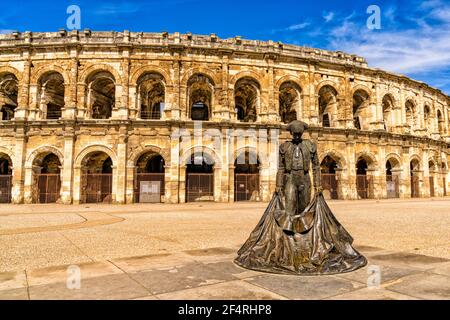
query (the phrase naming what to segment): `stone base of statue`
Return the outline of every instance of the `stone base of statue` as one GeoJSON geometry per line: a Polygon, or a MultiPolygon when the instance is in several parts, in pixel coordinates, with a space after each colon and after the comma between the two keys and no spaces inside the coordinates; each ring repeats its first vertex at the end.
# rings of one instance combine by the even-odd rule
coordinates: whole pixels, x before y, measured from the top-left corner
{"type": "Polygon", "coordinates": [[[275,193],[257,226],[252,232],[248,239],[238,252],[238,256],[235,260],[236,264],[245,268],[264,272],[295,275],[325,275],[349,272],[361,268],[367,264],[365,257],[352,247],[353,238],[337,220],[326,203],[322,194],[318,193],[304,211],[300,215],[288,216],[285,212],[282,197],[275,193]]]}

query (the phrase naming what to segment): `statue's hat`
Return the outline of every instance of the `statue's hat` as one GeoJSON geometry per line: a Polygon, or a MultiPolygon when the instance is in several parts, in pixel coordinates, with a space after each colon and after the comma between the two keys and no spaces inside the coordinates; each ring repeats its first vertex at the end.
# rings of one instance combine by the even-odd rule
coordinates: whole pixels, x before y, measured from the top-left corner
{"type": "Polygon", "coordinates": [[[292,134],[297,133],[301,133],[308,129],[308,124],[305,123],[305,122],[297,120],[294,120],[288,124],[287,130],[292,134]]]}

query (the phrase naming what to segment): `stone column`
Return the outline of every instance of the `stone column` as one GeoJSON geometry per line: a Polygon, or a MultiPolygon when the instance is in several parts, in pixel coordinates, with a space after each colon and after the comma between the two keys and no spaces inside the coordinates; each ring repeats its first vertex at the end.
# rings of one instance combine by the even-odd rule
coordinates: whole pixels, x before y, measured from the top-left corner
{"type": "Polygon", "coordinates": [[[14,150],[14,155],[13,159],[11,159],[13,167],[12,176],[12,203],[16,204],[20,204],[24,202],[24,185],[25,163],[25,159],[27,140],[24,123],[17,125],[14,150]]]}
{"type": "Polygon", "coordinates": [[[70,82],[70,83],[65,84],[65,88],[64,107],[62,110],[62,118],[65,119],[71,120],[76,118],[77,98],[77,94],[78,64],[78,53],[76,49],[72,49],[70,53],[71,57],[70,82]]]}
{"type": "Polygon", "coordinates": [[[72,190],[73,198],[73,204],[77,205],[81,203],[81,181],[82,169],[81,165],[74,165],[73,170],[74,168],[73,179],[73,192],[72,190]]]}
{"type": "Polygon", "coordinates": [[[185,110],[182,110],[182,100],[181,96],[184,92],[184,97],[186,92],[185,84],[181,84],[181,62],[178,53],[174,52],[174,59],[172,64],[171,73],[171,77],[173,81],[172,101],[171,110],[171,119],[174,120],[186,119],[186,114],[185,110]]]}
{"type": "Polygon", "coordinates": [[[24,203],[27,204],[32,204],[33,202],[32,192],[33,182],[33,168],[32,164],[26,164],[24,168],[25,169],[24,180],[24,203]]]}
{"type": "Polygon", "coordinates": [[[379,142],[378,149],[378,156],[379,160],[378,167],[378,188],[375,188],[376,198],[380,199],[385,198],[387,198],[387,193],[386,172],[386,154],[384,141],[383,143],[379,142]]]}
{"type": "Polygon", "coordinates": [[[235,168],[234,164],[230,164],[228,167],[228,202],[234,202],[235,198],[235,168]]]}
{"type": "Polygon", "coordinates": [[[170,164],[169,168],[165,170],[166,180],[166,200],[165,198],[166,203],[178,203],[184,202],[185,196],[185,190],[181,193],[181,180],[185,178],[185,164],[181,164],[180,155],[180,134],[176,132],[180,130],[175,126],[171,128],[170,145],[170,164]],[[184,173],[181,172],[181,168],[184,168],[184,173]],[[181,198],[182,193],[183,193],[183,198],[181,198]]]}
{"type": "Polygon", "coordinates": [[[72,196],[73,188],[72,190],[73,172],[74,150],[74,144],[76,137],[74,133],[74,128],[71,126],[66,126],[64,134],[64,153],[63,164],[61,174],[61,194],[60,192],[61,203],[66,204],[72,204],[72,196]]]}
{"type": "Polygon", "coordinates": [[[127,126],[121,126],[119,130],[119,135],[117,147],[117,164],[115,164],[116,170],[114,177],[116,177],[116,181],[115,202],[118,204],[124,204],[126,198],[125,193],[126,195],[126,184],[127,162],[127,142],[128,138],[127,131],[127,126]]]}
{"type": "Polygon", "coordinates": [[[126,202],[127,204],[131,204],[135,202],[134,195],[134,184],[136,172],[136,167],[134,164],[128,163],[126,167],[126,202]]]}
{"type": "Polygon", "coordinates": [[[411,175],[409,155],[409,147],[403,147],[402,150],[402,160],[403,168],[399,183],[400,183],[400,198],[410,198],[411,196],[411,175]]]}
{"type": "Polygon", "coordinates": [[[30,57],[30,53],[26,48],[22,53],[24,59],[23,64],[23,69],[21,83],[19,83],[18,101],[18,105],[14,113],[14,120],[24,120],[28,118],[29,101],[30,91],[29,93],[30,85],[31,64],[30,57]]]}
{"type": "Polygon", "coordinates": [[[355,147],[355,143],[353,135],[349,135],[346,145],[347,167],[347,191],[345,199],[358,199],[356,184],[356,170],[355,147]]]}
{"type": "Polygon", "coordinates": [[[222,202],[222,193],[221,195],[222,187],[221,183],[222,179],[222,170],[221,166],[219,166],[215,165],[213,169],[214,171],[214,201],[217,202],[222,202]]]}

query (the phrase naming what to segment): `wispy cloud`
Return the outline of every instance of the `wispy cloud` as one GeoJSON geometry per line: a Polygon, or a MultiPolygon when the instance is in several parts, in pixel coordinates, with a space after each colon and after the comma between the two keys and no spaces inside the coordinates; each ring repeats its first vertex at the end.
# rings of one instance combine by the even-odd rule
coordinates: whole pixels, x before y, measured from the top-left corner
{"type": "Polygon", "coordinates": [[[331,21],[332,21],[335,16],[335,13],[331,11],[329,12],[325,12],[323,15],[323,17],[326,23],[330,22],[331,21]]]}
{"type": "Polygon", "coordinates": [[[274,29],[271,30],[271,33],[285,32],[288,31],[296,31],[304,29],[311,25],[309,22],[304,22],[302,23],[294,24],[284,28],[274,29]]]}
{"type": "Polygon", "coordinates": [[[13,32],[16,30],[6,29],[0,29],[0,34],[8,34],[13,32]]]}
{"type": "Polygon", "coordinates": [[[140,7],[140,5],[136,3],[126,2],[122,2],[124,3],[116,3],[118,4],[108,3],[102,4],[99,8],[94,11],[95,14],[100,15],[105,15],[126,14],[135,13],[139,11],[140,7]]]}

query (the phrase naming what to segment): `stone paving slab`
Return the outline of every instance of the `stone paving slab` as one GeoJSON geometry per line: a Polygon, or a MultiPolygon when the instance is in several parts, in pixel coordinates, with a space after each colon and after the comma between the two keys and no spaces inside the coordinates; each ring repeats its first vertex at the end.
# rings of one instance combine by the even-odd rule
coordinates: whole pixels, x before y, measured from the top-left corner
{"type": "Polygon", "coordinates": [[[424,270],[430,269],[439,264],[445,263],[450,261],[449,259],[409,253],[399,252],[394,253],[384,254],[370,256],[373,264],[380,263],[384,263],[392,265],[402,265],[419,269],[424,270]]]}
{"type": "Polygon", "coordinates": [[[130,278],[127,274],[117,274],[85,279],[81,280],[81,289],[67,289],[67,282],[59,282],[46,285],[34,286],[29,287],[30,299],[49,300],[101,300],[131,299],[149,295],[148,291],[138,283],[130,278]]]}
{"type": "Polygon", "coordinates": [[[2,290],[0,292],[0,300],[29,300],[27,288],[25,287],[23,288],[18,288],[14,289],[2,290]]]}
{"type": "Polygon", "coordinates": [[[364,284],[333,276],[322,276],[318,277],[310,276],[301,276],[273,275],[269,274],[243,280],[259,286],[267,290],[286,297],[290,299],[311,300],[323,299],[329,297],[348,292],[364,287],[364,284]]]}
{"type": "Polygon", "coordinates": [[[413,275],[400,279],[387,287],[389,290],[415,297],[423,299],[433,299],[443,300],[441,299],[450,300],[450,277],[441,275],[422,273],[421,274],[413,275]]]}
{"type": "Polygon", "coordinates": [[[413,297],[395,292],[381,288],[364,288],[339,295],[331,297],[327,299],[334,300],[419,300],[413,297]]]}
{"type": "Polygon", "coordinates": [[[207,300],[286,300],[286,298],[275,293],[241,280],[237,280],[190,289],[157,295],[157,298],[163,300],[194,300],[198,299],[207,300]]]}
{"type": "MultiPolygon", "coordinates": [[[[63,266],[51,267],[31,270],[27,272],[29,286],[36,286],[49,284],[61,282],[66,282],[68,275],[68,269],[70,265],[65,265],[63,266]]],[[[124,272],[112,264],[108,262],[91,262],[93,263],[88,263],[76,264],[80,269],[80,274],[82,280],[93,278],[97,278],[102,276],[116,274],[121,274],[124,272]]]]}
{"type": "Polygon", "coordinates": [[[0,273],[0,291],[5,290],[21,288],[26,288],[27,286],[27,282],[26,275],[24,271],[19,271],[17,272],[12,272],[0,273]]]}

